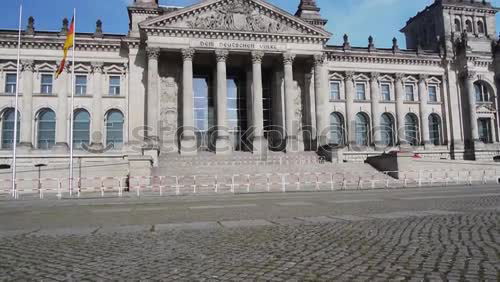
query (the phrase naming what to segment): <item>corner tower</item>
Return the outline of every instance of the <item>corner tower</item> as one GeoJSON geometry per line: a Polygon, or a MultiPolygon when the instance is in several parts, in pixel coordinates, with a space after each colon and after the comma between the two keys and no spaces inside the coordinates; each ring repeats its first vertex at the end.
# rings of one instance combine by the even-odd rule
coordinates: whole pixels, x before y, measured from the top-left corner
{"type": "Polygon", "coordinates": [[[317,0],[301,0],[297,11],[294,15],[309,23],[319,27],[324,28],[329,20],[327,20],[321,17],[320,11],[321,9],[317,6],[316,1],[317,0]]]}
{"type": "Polygon", "coordinates": [[[439,48],[439,44],[445,42],[447,50],[451,51],[453,47],[453,43],[462,36],[464,31],[469,39],[469,45],[472,51],[485,52],[491,52],[491,43],[496,37],[495,15],[497,11],[492,5],[489,0],[435,0],[433,4],[427,7],[414,17],[409,19],[405,27],[401,30],[406,36],[407,49],[415,49],[419,46],[424,49],[435,50],[439,48]]]}

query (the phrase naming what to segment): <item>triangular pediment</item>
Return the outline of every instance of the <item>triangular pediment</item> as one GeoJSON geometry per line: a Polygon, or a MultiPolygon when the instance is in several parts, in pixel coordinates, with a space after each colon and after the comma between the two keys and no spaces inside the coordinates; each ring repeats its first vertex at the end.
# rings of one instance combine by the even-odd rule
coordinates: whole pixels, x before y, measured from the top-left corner
{"type": "Polygon", "coordinates": [[[301,36],[323,38],[327,41],[332,35],[323,29],[310,24],[296,17],[281,9],[261,0],[206,0],[192,6],[184,8],[168,14],[146,20],[140,24],[141,28],[147,30],[154,30],[169,29],[199,31],[241,33],[269,34],[295,36],[301,36]]]}

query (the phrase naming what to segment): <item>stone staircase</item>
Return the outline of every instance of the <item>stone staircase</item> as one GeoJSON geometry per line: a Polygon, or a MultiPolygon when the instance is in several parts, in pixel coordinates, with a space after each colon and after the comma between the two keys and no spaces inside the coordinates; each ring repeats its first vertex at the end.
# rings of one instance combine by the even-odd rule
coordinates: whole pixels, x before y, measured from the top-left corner
{"type": "Polygon", "coordinates": [[[249,175],[275,173],[281,174],[282,173],[294,174],[307,173],[324,173],[345,174],[351,177],[374,175],[380,177],[385,176],[367,164],[353,163],[336,163],[326,162],[314,152],[305,152],[289,154],[278,152],[270,152],[264,156],[259,156],[246,152],[235,152],[234,154],[226,156],[218,156],[209,152],[202,152],[195,156],[164,155],[159,158],[159,167],[152,169],[152,175],[157,176],[164,176],[217,175],[239,175],[244,174],[249,175]]]}

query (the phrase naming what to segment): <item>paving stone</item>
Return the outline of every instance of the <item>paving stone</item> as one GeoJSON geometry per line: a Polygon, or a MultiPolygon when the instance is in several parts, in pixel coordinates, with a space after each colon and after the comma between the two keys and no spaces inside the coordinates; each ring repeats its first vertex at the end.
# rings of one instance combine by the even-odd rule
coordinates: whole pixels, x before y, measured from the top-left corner
{"type": "Polygon", "coordinates": [[[216,222],[195,222],[191,223],[187,223],[169,224],[158,224],[154,226],[154,231],[157,232],[167,231],[174,230],[188,230],[207,229],[220,228],[221,226],[216,222]]]}
{"type": "Polygon", "coordinates": [[[266,226],[273,225],[273,223],[269,221],[265,220],[243,220],[239,221],[221,221],[220,224],[225,227],[231,228],[238,227],[247,227],[266,226]]]}

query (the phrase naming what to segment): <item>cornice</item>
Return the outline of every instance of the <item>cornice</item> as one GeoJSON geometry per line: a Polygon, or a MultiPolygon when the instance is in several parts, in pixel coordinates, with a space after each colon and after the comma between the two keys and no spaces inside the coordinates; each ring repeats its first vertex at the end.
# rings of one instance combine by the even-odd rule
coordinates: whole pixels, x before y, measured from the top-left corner
{"type": "Polygon", "coordinates": [[[314,36],[287,34],[273,34],[253,32],[242,32],[222,31],[214,30],[210,31],[206,30],[172,28],[155,28],[150,27],[144,28],[148,36],[159,36],[182,37],[190,37],[208,39],[239,40],[250,40],[260,42],[285,43],[293,43],[324,44],[329,40],[329,38],[318,36],[314,36]]]}
{"type": "Polygon", "coordinates": [[[328,60],[331,61],[341,62],[360,63],[383,64],[395,64],[410,65],[433,66],[442,66],[442,60],[439,58],[426,58],[413,56],[411,57],[379,56],[370,56],[367,54],[357,54],[341,53],[327,52],[328,60]]]}
{"type": "MultiPolygon", "coordinates": [[[[97,39],[85,37],[79,38],[76,39],[76,50],[83,51],[91,51],[114,52],[119,51],[122,45],[122,38],[117,36],[116,38],[100,39],[102,38],[97,39]]],[[[54,34],[55,35],[35,36],[23,36],[21,43],[21,47],[24,49],[34,49],[57,50],[62,50],[64,45],[65,38],[54,34]]],[[[17,48],[17,37],[9,34],[0,34],[0,48],[17,48]]]]}

